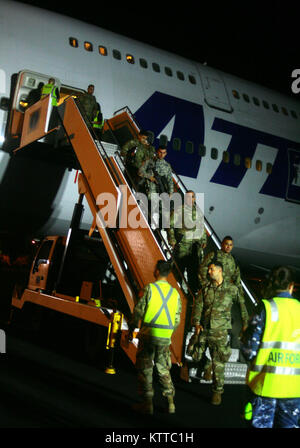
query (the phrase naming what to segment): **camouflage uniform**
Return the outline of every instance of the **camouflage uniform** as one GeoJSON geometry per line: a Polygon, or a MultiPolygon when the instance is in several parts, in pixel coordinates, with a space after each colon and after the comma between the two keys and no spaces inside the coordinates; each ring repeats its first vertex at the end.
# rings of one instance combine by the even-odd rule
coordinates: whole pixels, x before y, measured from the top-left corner
{"type": "Polygon", "coordinates": [[[193,293],[197,292],[199,288],[197,275],[198,271],[198,265],[201,261],[203,257],[203,248],[207,242],[207,235],[204,226],[203,214],[194,203],[193,207],[185,204],[171,213],[170,220],[170,228],[168,231],[168,240],[171,245],[176,244],[174,251],[174,257],[182,274],[184,274],[185,269],[187,269],[187,275],[188,283],[193,293]],[[193,229],[192,227],[192,223],[196,223],[193,229]],[[183,217],[186,216],[187,220],[183,217]]]}
{"type": "Polygon", "coordinates": [[[229,282],[233,283],[238,289],[238,293],[241,299],[244,297],[243,290],[241,283],[241,279],[240,270],[233,256],[229,252],[229,254],[220,249],[215,252],[211,252],[206,255],[200,265],[198,274],[200,283],[204,285],[210,282],[207,277],[209,264],[213,261],[214,257],[218,261],[222,263],[223,267],[223,278],[229,282]]]}
{"type": "Polygon", "coordinates": [[[174,193],[174,185],[172,175],[172,169],[170,164],[163,159],[162,159],[156,158],[146,160],[141,166],[138,172],[138,176],[146,181],[145,189],[149,200],[151,200],[151,209],[147,211],[152,213],[152,216],[158,225],[159,216],[163,227],[168,226],[170,213],[170,201],[165,199],[163,193],[170,195],[174,193]],[[151,177],[155,177],[156,173],[158,175],[163,183],[163,189],[162,191],[159,184],[150,180],[151,177]],[[160,199],[158,195],[161,195],[160,199]]]}
{"type": "MultiPolygon", "coordinates": [[[[234,284],[238,289],[238,293],[240,300],[244,301],[244,295],[242,286],[241,281],[241,276],[239,267],[236,262],[235,259],[231,253],[226,253],[221,249],[214,252],[210,252],[204,257],[203,261],[200,266],[198,276],[200,284],[205,285],[210,281],[207,276],[208,268],[209,264],[213,261],[214,257],[218,261],[222,263],[223,267],[223,278],[227,281],[234,284]]],[[[240,325],[240,320],[239,311],[237,308],[236,304],[233,305],[231,316],[232,314],[233,329],[231,333],[231,343],[232,347],[236,348],[240,348],[240,342],[238,336],[241,330],[240,325]]],[[[209,363],[205,366],[205,370],[209,368],[209,363]]]]}
{"type": "Polygon", "coordinates": [[[149,179],[155,175],[154,170],[160,177],[164,177],[166,182],[165,183],[167,187],[167,191],[166,191],[169,195],[173,194],[174,190],[174,185],[172,175],[172,170],[171,166],[168,162],[163,159],[159,159],[155,157],[154,159],[149,159],[144,162],[139,169],[138,174],[141,177],[147,179],[147,189],[149,196],[153,193],[160,193],[158,184],[149,180],[149,179]]]}
{"type": "Polygon", "coordinates": [[[96,115],[98,110],[97,103],[96,99],[94,95],[87,93],[85,93],[78,97],[79,102],[83,108],[88,119],[92,122],[94,119],[96,115]]]}
{"type": "Polygon", "coordinates": [[[132,160],[127,162],[131,163],[137,170],[138,170],[142,164],[144,162],[148,159],[152,159],[155,155],[155,150],[153,146],[151,145],[145,145],[141,143],[138,139],[133,139],[129,141],[122,147],[121,151],[121,155],[126,158],[128,153],[131,149],[136,148],[135,154],[132,156],[132,160]]]}
{"type": "MultiPolygon", "coordinates": [[[[175,396],[175,390],[170,373],[170,370],[172,366],[170,349],[171,339],[152,337],[149,334],[149,327],[142,324],[139,333],[139,342],[136,360],[136,366],[138,373],[138,393],[145,399],[152,398],[154,394],[153,385],[153,365],[155,364],[158,374],[163,396],[175,396]]],[[[139,321],[143,321],[146,309],[151,296],[151,291],[149,283],[145,288],[143,295],[139,300],[135,307],[132,317],[128,325],[131,331],[138,327],[139,321]]],[[[181,305],[181,300],[178,293],[178,305],[175,318],[175,330],[180,323],[181,305]]]]}
{"type": "Polygon", "coordinates": [[[200,361],[201,356],[205,351],[208,345],[212,361],[213,377],[213,392],[223,393],[225,364],[230,357],[231,351],[228,340],[228,332],[231,328],[231,308],[234,300],[239,303],[243,323],[246,325],[248,318],[248,313],[244,302],[239,295],[237,287],[224,280],[222,284],[218,286],[212,281],[204,286],[199,292],[196,299],[193,312],[192,324],[196,326],[202,324],[203,330],[199,337],[199,344],[200,348],[198,356],[200,361]]]}

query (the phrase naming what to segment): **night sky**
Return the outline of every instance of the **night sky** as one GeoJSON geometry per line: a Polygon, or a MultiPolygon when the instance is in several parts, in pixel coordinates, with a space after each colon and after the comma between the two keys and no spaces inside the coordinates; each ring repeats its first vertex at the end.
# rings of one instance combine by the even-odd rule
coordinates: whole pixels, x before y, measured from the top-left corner
{"type": "Polygon", "coordinates": [[[299,54],[299,28],[300,6],[293,2],[275,0],[271,1],[231,1],[223,2],[179,1],[179,3],[166,1],[156,2],[139,2],[138,6],[134,3],[127,0],[123,2],[100,1],[96,7],[94,2],[85,3],[86,7],[78,6],[77,2],[72,3],[50,1],[26,0],[22,3],[28,3],[61,13],[172,52],[202,63],[206,62],[209,66],[257,83],[293,97],[300,100],[300,94],[296,94],[291,91],[292,71],[300,67],[299,54]]]}

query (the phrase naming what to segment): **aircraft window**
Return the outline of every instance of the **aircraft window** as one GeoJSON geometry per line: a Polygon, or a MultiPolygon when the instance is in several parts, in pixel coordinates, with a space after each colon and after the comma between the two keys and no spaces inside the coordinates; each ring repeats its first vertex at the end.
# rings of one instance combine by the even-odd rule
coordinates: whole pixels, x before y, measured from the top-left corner
{"type": "Polygon", "coordinates": [[[174,138],[173,141],[173,150],[178,151],[180,151],[181,147],[181,140],[178,138],[174,138]]]}
{"type": "Polygon", "coordinates": [[[126,58],[127,62],[131,64],[134,64],[135,62],[134,57],[132,55],[128,54],[127,53],[126,58]]]}
{"type": "Polygon", "coordinates": [[[98,46],[99,54],[103,56],[107,56],[108,52],[107,54],[107,48],[103,46],[98,46]]]}
{"type": "Polygon", "coordinates": [[[72,47],[77,48],[78,46],[78,40],[76,38],[70,37],[69,39],[69,43],[72,47]]]}
{"type": "Polygon", "coordinates": [[[177,71],[177,75],[178,79],[184,81],[185,78],[183,73],[181,71],[177,71]]]}
{"type": "Polygon", "coordinates": [[[264,107],[267,109],[271,108],[270,107],[267,101],[263,100],[262,102],[264,107]]]}
{"type": "Polygon", "coordinates": [[[240,154],[234,154],[234,165],[239,166],[240,164],[241,159],[240,154]]]}
{"type": "Polygon", "coordinates": [[[140,58],[139,63],[140,61],[140,65],[141,67],[146,69],[147,67],[148,69],[148,64],[146,60],[142,58],[140,58]]]}
{"type": "Polygon", "coordinates": [[[89,42],[84,42],[84,47],[86,51],[92,52],[93,50],[93,44],[89,42]]]}
{"type": "Polygon", "coordinates": [[[272,172],[272,164],[271,163],[267,163],[266,166],[266,172],[269,174],[273,173],[272,172]]]}
{"type": "Polygon", "coordinates": [[[159,73],[160,71],[160,66],[156,63],[152,63],[152,67],[155,72],[159,73]]]}
{"type": "Polygon", "coordinates": [[[194,152],[194,146],[193,142],[189,141],[187,141],[185,147],[185,152],[189,154],[193,154],[194,152]]]}
{"type": "Polygon", "coordinates": [[[243,97],[245,101],[249,103],[250,101],[250,99],[248,95],[247,94],[243,94],[243,97]]]}
{"type": "Polygon", "coordinates": [[[284,107],[282,107],[282,111],[284,115],[288,116],[288,112],[286,108],[284,107]]]}
{"type": "Polygon", "coordinates": [[[233,96],[237,99],[240,99],[240,96],[238,91],[236,90],[232,90],[232,92],[233,96]]]}
{"type": "Polygon", "coordinates": [[[168,138],[167,136],[162,134],[163,135],[160,135],[159,141],[159,145],[162,146],[167,146],[168,142],[168,138]]]}
{"type": "Polygon", "coordinates": [[[257,160],[256,163],[256,170],[258,171],[262,171],[262,162],[261,160],[257,160]]]}
{"type": "Polygon", "coordinates": [[[195,85],[196,84],[196,80],[194,76],[193,75],[189,75],[189,79],[190,83],[195,85]]]}
{"type": "Polygon", "coordinates": [[[259,106],[260,104],[260,102],[258,98],[254,97],[253,96],[253,101],[256,106],[259,106]]]}
{"type": "Polygon", "coordinates": [[[276,104],[272,104],[272,107],[275,112],[279,112],[278,106],[276,104]]]}
{"type": "Polygon", "coordinates": [[[165,72],[167,76],[173,76],[172,70],[168,67],[165,67],[165,72]]]}
{"type": "Polygon", "coordinates": [[[244,161],[245,163],[245,168],[250,169],[251,167],[251,159],[250,157],[246,157],[244,161]]]}
{"type": "Polygon", "coordinates": [[[113,57],[118,60],[121,60],[121,54],[119,50],[113,49],[113,57]]]}
{"type": "Polygon", "coordinates": [[[230,159],[230,155],[228,151],[223,151],[222,161],[225,163],[229,163],[230,159]]]}
{"type": "Polygon", "coordinates": [[[206,153],[206,146],[202,144],[200,144],[199,147],[199,156],[204,157],[205,157],[206,153]]]}
{"type": "Polygon", "coordinates": [[[216,148],[211,148],[211,158],[215,160],[218,158],[218,149],[216,148]]]}
{"type": "Polygon", "coordinates": [[[297,115],[295,111],[291,110],[291,114],[293,118],[297,119],[297,115]]]}

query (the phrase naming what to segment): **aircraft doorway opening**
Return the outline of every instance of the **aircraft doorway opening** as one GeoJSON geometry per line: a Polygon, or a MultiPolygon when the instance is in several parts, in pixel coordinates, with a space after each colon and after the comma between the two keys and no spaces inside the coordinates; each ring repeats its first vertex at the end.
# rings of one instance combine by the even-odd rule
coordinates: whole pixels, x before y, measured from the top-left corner
{"type": "Polygon", "coordinates": [[[42,86],[48,83],[49,78],[53,77],[55,80],[55,86],[59,89],[60,95],[59,106],[69,96],[77,97],[85,91],[79,88],[62,84],[60,80],[53,75],[39,73],[28,70],[23,70],[12,77],[12,91],[11,106],[6,133],[6,150],[10,151],[18,147],[18,145],[22,131],[24,116],[25,111],[39,100],[42,86]]]}
{"type": "Polygon", "coordinates": [[[74,98],[76,98],[80,96],[81,94],[85,92],[84,90],[68,86],[64,85],[62,85],[60,89],[60,99],[58,103],[58,106],[62,104],[65,100],[67,98],[71,96],[74,98]]]}

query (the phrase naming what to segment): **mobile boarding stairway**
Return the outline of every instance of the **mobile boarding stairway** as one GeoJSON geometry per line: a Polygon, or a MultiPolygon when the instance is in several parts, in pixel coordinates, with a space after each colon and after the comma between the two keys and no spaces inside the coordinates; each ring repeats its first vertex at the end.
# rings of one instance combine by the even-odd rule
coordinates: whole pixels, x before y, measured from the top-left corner
{"type": "MultiPolygon", "coordinates": [[[[147,283],[154,281],[154,270],[157,260],[171,258],[167,244],[163,244],[163,237],[157,238],[150,226],[147,219],[136,198],[134,189],[128,180],[123,163],[118,151],[125,129],[126,139],[137,137],[139,129],[129,111],[123,110],[111,119],[105,122],[103,133],[112,135],[116,145],[97,141],[90,126],[73,97],[69,97],[57,110],[60,119],[55,128],[49,129],[51,110],[50,97],[46,97],[26,110],[24,116],[20,141],[20,146],[13,152],[16,154],[29,148],[31,143],[56,135],[63,135],[62,141],[66,136],[73,149],[79,173],[78,182],[79,204],[84,195],[93,217],[89,234],[92,235],[96,228],[99,232],[131,313],[132,312],[139,294],[147,283]],[[116,206],[108,214],[103,212],[99,199],[104,192],[116,206]],[[139,227],[133,228],[127,224],[131,213],[138,215],[139,227]],[[113,154],[109,155],[107,149],[112,150],[113,154]]],[[[12,305],[17,308],[22,308],[25,302],[31,302],[107,327],[113,326],[113,318],[116,310],[100,308],[92,300],[82,303],[74,298],[66,297],[54,291],[47,295],[40,289],[34,291],[26,288],[21,297],[14,295],[12,305]]],[[[172,362],[181,365],[188,359],[186,355],[186,345],[191,334],[187,332],[186,319],[189,305],[187,295],[171,273],[168,279],[171,285],[179,290],[182,303],[181,323],[173,335],[171,344],[172,362]]],[[[122,316],[116,324],[121,332],[121,347],[134,363],[137,347],[136,337],[131,344],[127,344],[124,337],[127,326],[126,317],[122,316]]],[[[211,245],[215,248],[220,248],[220,241],[205,218],[205,225],[211,245]]],[[[175,173],[173,177],[177,189],[183,193],[186,189],[175,173]]],[[[242,369],[232,375],[239,376],[243,383],[245,372],[245,364],[242,369]]],[[[246,294],[255,306],[255,299],[243,283],[246,294]]],[[[190,369],[190,376],[198,379],[196,370],[190,369]]],[[[235,356],[234,362],[238,368],[238,357],[235,356]]],[[[228,371],[229,381],[232,373],[228,371]]]]}

